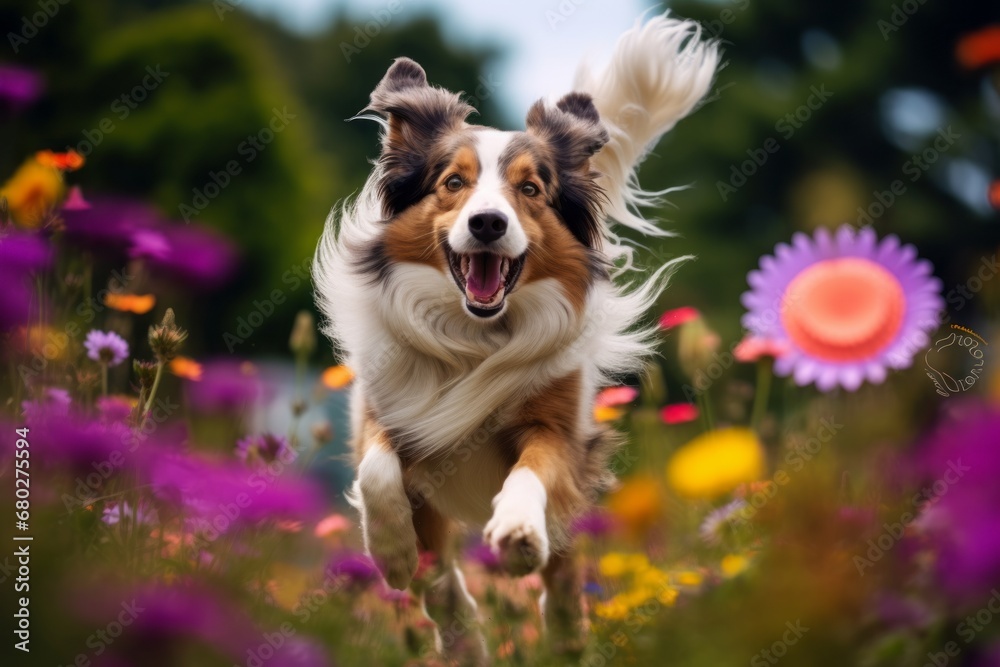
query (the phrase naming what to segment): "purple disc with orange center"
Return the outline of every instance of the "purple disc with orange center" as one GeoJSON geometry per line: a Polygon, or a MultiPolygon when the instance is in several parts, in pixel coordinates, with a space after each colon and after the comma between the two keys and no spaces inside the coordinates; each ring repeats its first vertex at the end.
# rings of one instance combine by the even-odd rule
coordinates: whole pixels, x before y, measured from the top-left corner
{"type": "Polygon", "coordinates": [[[819,229],[812,238],[802,233],[794,234],[792,245],[778,244],[773,255],[761,257],[759,269],[747,274],[751,289],[740,298],[747,310],[742,324],[753,334],[784,346],[787,351],[775,360],[775,373],[780,376],[792,375],[799,385],[814,383],[825,392],[839,386],[853,392],[865,381],[876,383],[884,381],[888,370],[909,367],[915,354],[929,346],[929,333],[938,326],[943,303],[940,281],[933,277],[930,262],[919,260],[912,245],[901,245],[897,237],[890,235],[879,241],[870,227],[859,231],[843,225],[833,236],[827,229],[819,229]]]}

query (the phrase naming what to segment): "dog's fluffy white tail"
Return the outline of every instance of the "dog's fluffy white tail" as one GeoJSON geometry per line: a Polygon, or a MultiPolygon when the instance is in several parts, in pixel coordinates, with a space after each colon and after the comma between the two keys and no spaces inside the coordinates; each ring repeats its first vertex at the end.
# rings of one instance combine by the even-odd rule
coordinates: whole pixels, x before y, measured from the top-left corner
{"type": "MultiPolygon", "coordinates": [[[[654,18],[643,25],[640,21],[619,39],[609,64],[603,71],[594,71],[584,63],[577,71],[574,90],[590,93],[611,139],[593,158],[594,168],[602,174],[598,182],[604,188],[609,200],[605,212],[612,221],[651,236],[670,236],[669,232],[642,217],[638,208],[659,203],[659,197],[671,190],[647,191],[640,187],[636,173],[637,167],[662,136],[680,120],[689,114],[709,91],[720,57],[717,41],[703,40],[700,25],[693,21],[672,19],[666,14],[654,18]]],[[[631,266],[631,249],[622,245],[609,224],[606,234],[608,254],[614,258],[625,257],[625,266],[631,266]]]]}

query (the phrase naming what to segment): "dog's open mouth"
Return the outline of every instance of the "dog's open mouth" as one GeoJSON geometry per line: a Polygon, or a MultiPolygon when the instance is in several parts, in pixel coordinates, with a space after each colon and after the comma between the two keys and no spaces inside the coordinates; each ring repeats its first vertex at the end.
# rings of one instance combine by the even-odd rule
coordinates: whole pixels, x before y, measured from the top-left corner
{"type": "Polygon", "coordinates": [[[494,316],[502,310],[506,296],[512,291],[524,265],[525,256],[510,258],[487,252],[479,252],[467,254],[459,254],[448,248],[447,253],[449,265],[456,283],[464,291],[466,298],[466,306],[471,313],[479,317],[486,318],[494,316]]]}

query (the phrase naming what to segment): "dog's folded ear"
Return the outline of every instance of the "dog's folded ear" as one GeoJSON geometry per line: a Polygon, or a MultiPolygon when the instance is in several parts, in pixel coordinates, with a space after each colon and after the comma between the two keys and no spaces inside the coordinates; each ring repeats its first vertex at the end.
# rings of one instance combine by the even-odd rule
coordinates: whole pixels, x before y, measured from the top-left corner
{"type": "Polygon", "coordinates": [[[591,169],[590,158],[609,141],[609,134],[600,121],[600,116],[589,93],[573,92],[561,98],[553,109],[540,99],[529,110],[526,121],[526,130],[548,144],[559,174],[559,192],[557,207],[566,224],[577,239],[589,247],[594,247],[601,234],[601,208],[605,200],[604,193],[594,182],[598,174],[591,169]]]}
{"type": "Polygon", "coordinates": [[[429,85],[423,68],[413,60],[404,57],[396,60],[371,94],[370,103],[362,113],[373,112],[387,119],[386,130],[382,138],[382,153],[379,162],[384,171],[380,186],[387,215],[398,213],[419,199],[426,187],[422,180],[426,174],[427,160],[436,141],[446,133],[460,129],[474,109],[462,101],[458,95],[437,87],[429,85]]]}
{"type": "Polygon", "coordinates": [[[601,123],[599,114],[589,94],[580,92],[571,92],[559,100],[554,109],[547,106],[543,100],[537,101],[529,110],[526,121],[527,130],[548,141],[556,151],[565,168],[572,169],[584,168],[589,158],[608,142],[609,135],[601,123]]]}

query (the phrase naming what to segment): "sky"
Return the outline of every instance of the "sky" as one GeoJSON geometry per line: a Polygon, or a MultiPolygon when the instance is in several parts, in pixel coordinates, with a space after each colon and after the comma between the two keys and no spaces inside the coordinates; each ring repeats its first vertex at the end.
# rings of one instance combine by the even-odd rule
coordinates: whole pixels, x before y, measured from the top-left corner
{"type": "MultiPolygon", "coordinates": [[[[345,6],[350,16],[360,24],[371,19],[371,12],[385,10],[391,1],[402,6],[397,16],[404,19],[431,11],[441,18],[448,38],[458,43],[475,44],[485,40],[506,47],[506,57],[487,65],[486,72],[503,91],[499,99],[509,118],[523,118],[531,103],[541,97],[556,97],[570,90],[577,64],[585,57],[600,64],[607,57],[619,35],[632,26],[653,3],[648,0],[511,0],[507,2],[488,1],[406,0],[242,0],[241,6],[266,16],[274,17],[295,31],[309,32],[321,29],[332,15],[345,6]]],[[[477,82],[470,82],[467,92],[472,93],[477,82]]],[[[429,79],[434,80],[433,72],[428,72],[429,79]]]]}

